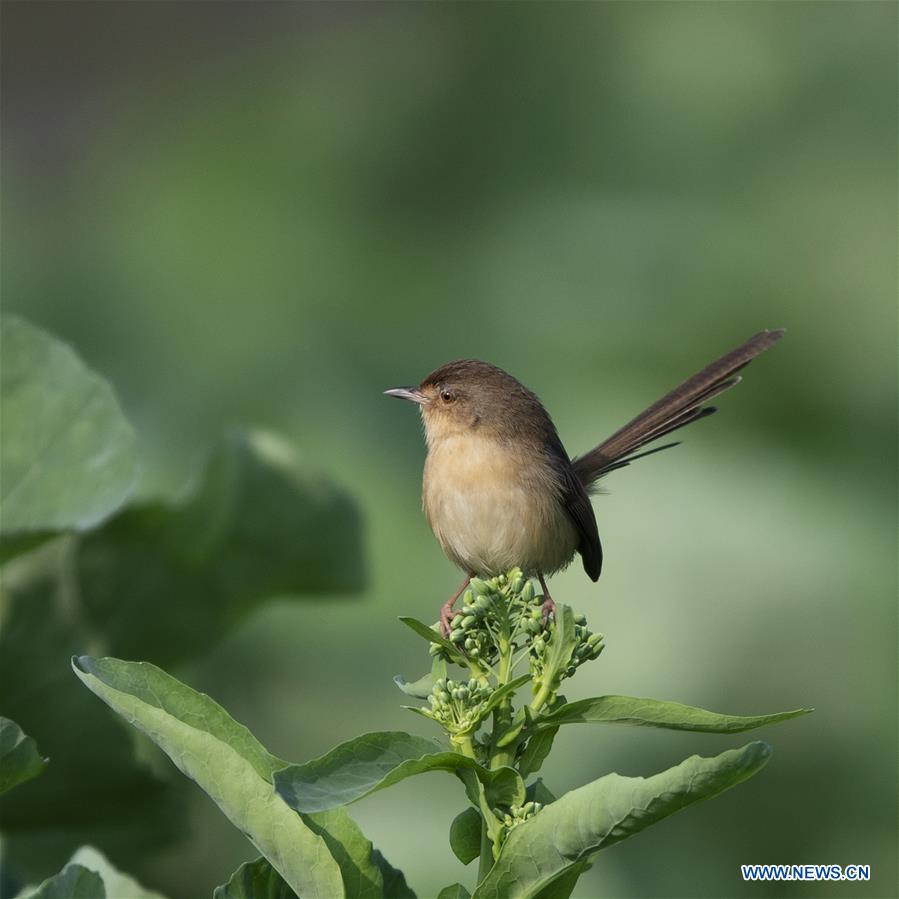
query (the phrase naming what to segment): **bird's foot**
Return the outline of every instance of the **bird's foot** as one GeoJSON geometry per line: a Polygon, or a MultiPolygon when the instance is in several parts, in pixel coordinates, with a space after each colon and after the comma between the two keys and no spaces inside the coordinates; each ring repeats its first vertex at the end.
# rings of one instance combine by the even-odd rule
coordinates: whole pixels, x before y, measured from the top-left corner
{"type": "Polygon", "coordinates": [[[544,600],[541,608],[543,627],[547,628],[550,615],[555,616],[555,609],[556,607],[554,602],[548,595],[544,600]]]}
{"type": "Polygon", "coordinates": [[[451,623],[454,616],[453,608],[455,603],[459,597],[469,585],[470,581],[472,575],[469,575],[462,584],[453,596],[444,603],[440,611],[440,631],[442,636],[447,640],[451,632],[451,623]]]}
{"type": "Polygon", "coordinates": [[[538,574],[538,579],[544,594],[544,601],[541,608],[542,616],[542,621],[544,629],[548,626],[549,616],[552,615],[555,617],[555,604],[551,597],[543,574],[538,574]]]}
{"type": "Polygon", "coordinates": [[[451,632],[451,623],[454,616],[454,607],[455,598],[449,600],[441,607],[440,614],[440,631],[442,636],[447,640],[451,632]]]}

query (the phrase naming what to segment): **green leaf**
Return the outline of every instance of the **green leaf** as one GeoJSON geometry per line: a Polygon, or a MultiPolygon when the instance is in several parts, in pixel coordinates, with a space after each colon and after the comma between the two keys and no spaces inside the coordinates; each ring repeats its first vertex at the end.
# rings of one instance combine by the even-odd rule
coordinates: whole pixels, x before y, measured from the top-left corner
{"type": "MultiPolygon", "coordinates": [[[[331,811],[302,816],[304,822],[324,839],[341,871],[346,899],[361,899],[366,896],[375,899],[415,899],[414,894],[409,890],[401,873],[392,867],[364,836],[356,824],[342,807],[331,811]]],[[[295,899],[296,895],[264,857],[242,865],[225,885],[218,887],[213,894],[213,899],[295,899]]]]}
{"type": "MultiPolygon", "coordinates": [[[[102,878],[95,872],[76,864],[69,864],[60,873],[49,878],[33,891],[22,894],[16,899],[106,899],[107,895],[102,878]]],[[[116,896],[110,896],[109,899],[120,899],[116,896]]]]}
{"type": "Polygon", "coordinates": [[[549,754],[555,737],[558,731],[558,726],[537,731],[529,738],[524,750],[519,759],[518,768],[523,778],[538,771],[549,754]]]}
{"type": "Polygon", "coordinates": [[[485,716],[496,707],[507,697],[513,693],[522,686],[531,680],[531,674],[526,674],[518,677],[500,687],[495,690],[484,707],[484,712],[485,716]]]}
{"type": "Polygon", "coordinates": [[[475,891],[474,899],[535,899],[545,888],[571,873],[574,867],[588,860],[594,853],[637,833],[656,822],[693,803],[711,798],[754,775],[768,760],[772,750],[766,743],[754,742],[711,758],[691,757],[675,767],[648,778],[633,778],[610,774],[565,795],[510,832],[496,863],[475,891]]]}
{"type": "Polygon", "coordinates": [[[445,638],[435,629],[412,617],[400,615],[399,620],[416,633],[431,643],[437,644],[446,651],[451,661],[464,667],[467,663],[466,659],[455,645],[445,638]]]}
{"type": "MultiPolygon", "coordinates": [[[[558,730],[558,726],[548,727],[541,730],[535,729],[533,716],[528,706],[522,706],[530,735],[516,765],[523,778],[538,771],[549,754],[558,730]]],[[[550,709],[554,709],[565,702],[564,696],[558,695],[550,709]]]]}
{"type": "Polygon", "coordinates": [[[232,823],[248,837],[300,897],[327,899],[344,895],[341,873],[323,838],[314,832],[275,795],[271,783],[271,772],[283,763],[265,750],[245,727],[236,723],[218,704],[149,664],[83,657],[73,660],[73,669],[82,682],[121,716],[156,742],[183,773],[192,778],[206,791],[232,823]]]}
{"type": "Polygon", "coordinates": [[[464,782],[470,799],[477,803],[477,781],[483,784],[493,804],[506,805],[520,801],[524,794],[524,787],[518,774],[511,767],[490,771],[460,753],[445,751],[434,741],[402,732],[377,732],[360,736],[337,746],[322,757],[301,765],[292,765],[275,772],[274,781],[276,790],[292,808],[302,812],[315,812],[348,804],[417,774],[433,771],[455,772],[464,782]]]}
{"type": "Polygon", "coordinates": [[[608,722],[681,730],[714,733],[738,733],[808,714],[814,710],[805,708],[774,714],[745,717],[720,714],[674,702],[613,695],[608,695],[565,704],[536,720],[535,725],[539,730],[554,729],[563,724],[608,722]]]}
{"type": "Polygon", "coordinates": [[[217,887],[213,893],[213,899],[297,899],[296,895],[279,874],[263,856],[252,862],[248,862],[240,866],[226,884],[217,887]]]}
{"type": "Polygon", "coordinates": [[[289,445],[266,432],[234,430],[213,452],[196,490],[181,504],[154,503],[130,508],[84,539],[77,555],[77,572],[87,620],[103,633],[110,654],[169,664],[205,652],[263,601],[276,597],[354,591],[363,584],[363,556],[359,515],[348,498],[323,477],[307,470],[289,445]]]}
{"type": "Polygon", "coordinates": [[[47,760],[42,758],[33,739],[25,735],[15,722],[0,716],[0,796],[16,786],[37,776],[43,771],[47,760]]]}
{"type": "MultiPolygon", "coordinates": [[[[544,669],[541,681],[543,685],[549,685],[550,693],[555,693],[564,679],[577,643],[573,610],[568,605],[556,605],[554,622],[547,643],[547,648],[544,658],[544,669]]],[[[536,693],[539,688],[535,681],[534,689],[536,693]]]]}
{"type": "Polygon", "coordinates": [[[117,870],[98,850],[91,846],[83,846],[76,851],[69,862],[70,865],[77,865],[97,873],[102,879],[106,894],[111,899],[163,899],[162,895],[154,891],[148,890],[140,885],[135,879],[117,870]]]}
{"type": "Polygon", "coordinates": [[[433,688],[434,680],[430,672],[413,682],[408,682],[400,675],[394,676],[394,682],[400,690],[409,696],[424,700],[429,696],[433,688]]]}
{"type": "Polygon", "coordinates": [[[432,663],[432,667],[430,672],[412,683],[407,682],[401,675],[394,676],[394,682],[405,694],[421,699],[426,699],[432,690],[434,682],[447,676],[447,663],[442,657],[434,656],[432,663]]]}
{"type": "Polygon", "coordinates": [[[392,867],[378,850],[374,850],[373,859],[380,869],[384,883],[383,890],[384,899],[417,899],[416,895],[408,886],[402,872],[392,867]]]}
{"type": "Polygon", "coordinates": [[[534,899],[568,899],[573,891],[580,876],[592,867],[591,862],[584,860],[567,869],[565,873],[553,880],[538,892],[534,899]]]}
{"type": "MultiPolygon", "coordinates": [[[[37,883],[50,870],[60,870],[81,844],[101,844],[127,867],[183,835],[187,824],[186,804],[189,786],[176,774],[158,749],[119,719],[113,717],[72,675],[69,661],[73,653],[90,644],[92,637],[81,627],[65,586],[52,571],[18,582],[11,567],[4,570],[4,589],[0,593],[2,624],[0,631],[0,708],[24,730],[51,761],[39,777],[0,796],[0,819],[3,823],[5,848],[23,877],[37,883]]],[[[30,558],[17,563],[16,568],[33,563],[30,558]]]]}
{"type": "Polygon", "coordinates": [[[456,883],[443,888],[438,895],[436,899],[470,899],[471,895],[465,887],[459,883],[456,883]]]}
{"type": "MultiPolygon", "coordinates": [[[[2,539],[89,528],[97,524],[121,506],[133,489],[137,473],[135,435],[122,412],[108,383],[86,367],[70,347],[21,319],[0,316],[0,404],[3,410],[3,426],[0,430],[0,532],[2,539]]],[[[28,547],[28,539],[11,544],[18,552],[28,547]]]]}
{"type": "Polygon", "coordinates": [[[344,808],[336,808],[331,810],[301,816],[308,828],[323,838],[341,873],[346,899],[380,899],[383,895],[383,875],[373,856],[373,846],[344,808]]]}
{"type": "Polygon", "coordinates": [[[451,824],[449,838],[451,849],[459,860],[466,865],[480,856],[481,844],[482,818],[480,813],[473,807],[469,807],[454,818],[451,824]]]}
{"type": "Polygon", "coordinates": [[[541,778],[537,778],[534,782],[528,785],[526,789],[526,800],[538,802],[545,806],[556,801],[556,797],[549,789],[541,778]]]}

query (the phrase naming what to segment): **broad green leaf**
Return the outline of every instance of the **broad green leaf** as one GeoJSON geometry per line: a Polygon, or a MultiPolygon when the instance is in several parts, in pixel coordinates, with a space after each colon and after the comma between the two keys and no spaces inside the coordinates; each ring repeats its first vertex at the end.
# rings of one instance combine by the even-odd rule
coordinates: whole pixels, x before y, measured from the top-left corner
{"type": "MultiPolygon", "coordinates": [[[[3,410],[3,426],[0,430],[0,533],[4,538],[91,528],[114,511],[130,496],[137,474],[135,436],[121,410],[108,383],[86,367],[69,346],[17,317],[1,316],[0,321],[0,404],[3,410]]],[[[16,548],[22,550],[27,543],[16,541],[16,548]]]]}
{"type": "Polygon", "coordinates": [[[569,874],[574,867],[588,860],[596,852],[635,834],[690,804],[711,798],[754,775],[769,760],[771,749],[766,743],[754,742],[711,758],[692,757],[668,770],[647,778],[633,778],[610,774],[565,795],[510,832],[496,863],[475,891],[473,899],[535,899],[547,887],[569,874]]]}
{"type": "Polygon", "coordinates": [[[107,894],[101,877],[98,873],[76,864],[68,864],[60,873],[49,878],[33,890],[19,894],[18,899],[108,899],[119,899],[118,896],[107,894]]]}
{"type": "Polygon", "coordinates": [[[482,820],[481,814],[474,808],[470,806],[455,817],[451,824],[449,838],[451,849],[459,860],[466,865],[480,856],[481,842],[482,820]]]}
{"type": "Polygon", "coordinates": [[[563,724],[608,722],[679,730],[717,733],[736,733],[776,723],[810,713],[812,709],[801,709],[766,715],[745,717],[720,714],[674,702],[612,695],[577,701],[560,706],[538,720],[534,725],[541,730],[554,729],[563,724]]]}
{"type": "MultiPolygon", "coordinates": [[[[380,899],[416,899],[406,885],[402,874],[391,866],[363,835],[343,808],[302,816],[305,823],[323,837],[340,869],[347,899],[355,897],[376,897],[380,899]]],[[[264,857],[245,864],[236,871],[227,884],[217,887],[212,899],[295,899],[296,895],[264,857]]]]}
{"type": "Polygon", "coordinates": [[[573,891],[580,876],[592,867],[591,861],[584,860],[567,869],[565,873],[553,880],[538,892],[534,899],[568,899],[573,891]]]}
{"type": "Polygon", "coordinates": [[[236,723],[218,704],[149,664],[83,657],[73,660],[73,669],[82,682],[122,717],[157,743],[170,757],[177,767],[206,791],[232,823],[247,836],[302,899],[331,899],[344,895],[341,873],[323,838],[311,830],[272,791],[271,771],[283,763],[268,753],[246,728],[236,723]]]}
{"type": "Polygon", "coordinates": [[[380,899],[383,895],[383,877],[380,869],[374,860],[372,844],[343,807],[302,816],[304,823],[315,833],[323,838],[341,873],[346,899],[380,899]]]}
{"type": "Polygon", "coordinates": [[[254,861],[245,863],[238,868],[226,884],[217,887],[213,893],[213,899],[297,899],[296,895],[290,888],[281,876],[263,856],[254,861]]]}
{"type": "Polygon", "coordinates": [[[402,732],[377,732],[360,736],[337,746],[322,757],[301,765],[292,765],[274,773],[275,789],[293,809],[303,812],[314,812],[348,804],[401,781],[408,777],[431,771],[446,771],[455,773],[464,781],[470,800],[477,802],[477,781],[482,782],[493,805],[506,805],[520,801],[524,794],[524,787],[518,774],[511,767],[490,771],[460,753],[445,751],[434,741],[402,732]]]}
{"type": "Polygon", "coordinates": [[[408,886],[402,872],[394,868],[390,864],[378,850],[374,850],[373,859],[380,869],[383,880],[383,893],[384,899],[417,899],[416,895],[408,886]]]}
{"type": "MultiPolygon", "coordinates": [[[[183,835],[186,825],[186,804],[189,785],[183,782],[157,748],[98,703],[71,674],[70,656],[90,644],[92,637],[81,627],[64,586],[51,571],[16,581],[11,566],[4,570],[4,590],[0,592],[2,623],[0,630],[0,709],[34,739],[42,754],[51,760],[40,776],[0,797],[0,814],[8,858],[14,858],[21,876],[35,882],[52,870],[61,870],[76,849],[83,844],[101,844],[126,868],[183,835]]],[[[31,558],[16,565],[31,564],[31,558]]]]}
{"type": "Polygon", "coordinates": [[[119,871],[96,848],[89,846],[83,846],[77,850],[70,860],[69,865],[77,865],[97,873],[102,879],[106,894],[109,899],[163,899],[161,894],[144,888],[133,878],[119,871]]]}
{"type": "Polygon", "coordinates": [[[0,796],[17,785],[35,777],[43,771],[47,760],[42,758],[33,739],[25,735],[15,722],[0,716],[0,796]]]}
{"type": "Polygon", "coordinates": [[[308,470],[289,445],[268,433],[232,431],[215,450],[195,491],[181,504],[154,503],[129,508],[83,540],[77,556],[77,572],[87,620],[103,633],[109,653],[167,664],[205,652],[264,600],[276,597],[354,591],[363,584],[363,555],[358,511],[346,496],[323,477],[308,470]]]}
{"type": "Polygon", "coordinates": [[[436,899],[470,899],[471,895],[465,887],[459,883],[456,883],[443,888],[438,895],[436,899]]]}

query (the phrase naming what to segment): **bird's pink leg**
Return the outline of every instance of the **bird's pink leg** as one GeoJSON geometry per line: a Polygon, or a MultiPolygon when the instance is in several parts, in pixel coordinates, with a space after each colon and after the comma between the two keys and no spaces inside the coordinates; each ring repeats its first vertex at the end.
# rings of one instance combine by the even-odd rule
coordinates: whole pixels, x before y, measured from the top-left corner
{"type": "Polygon", "coordinates": [[[543,623],[545,628],[548,621],[549,615],[555,613],[555,604],[551,597],[545,580],[543,575],[538,572],[538,579],[543,591],[544,597],[544,601],[542,607],[543,623]]]}
{"type": "Polygon", "coordinates": [[[459,597],[469,585],[472,575],[469,575],[451,598],[447,600],[441,608],[440,615],[440,629],[443,636],[448,639],[451,630],[451,621],[454,616],[453,607],[459,597]]]}

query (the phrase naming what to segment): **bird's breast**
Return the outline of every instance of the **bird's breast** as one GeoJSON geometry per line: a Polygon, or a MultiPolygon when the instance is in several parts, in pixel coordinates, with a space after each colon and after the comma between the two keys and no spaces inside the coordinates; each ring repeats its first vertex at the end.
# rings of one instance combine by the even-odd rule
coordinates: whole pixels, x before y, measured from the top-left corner
{"type": "Polygon", "coordinates": [[[430,525],[446,555],[468,573],[494,575],[518,565],[530,573],[549,573],[567,565],[579,544],[577,533],[560,499],[559,480],[548,458],[538,451],[478,435],[464,434],[443,440],[431,446],[425,466],[423,489],[423,507],[430,525]]]}

